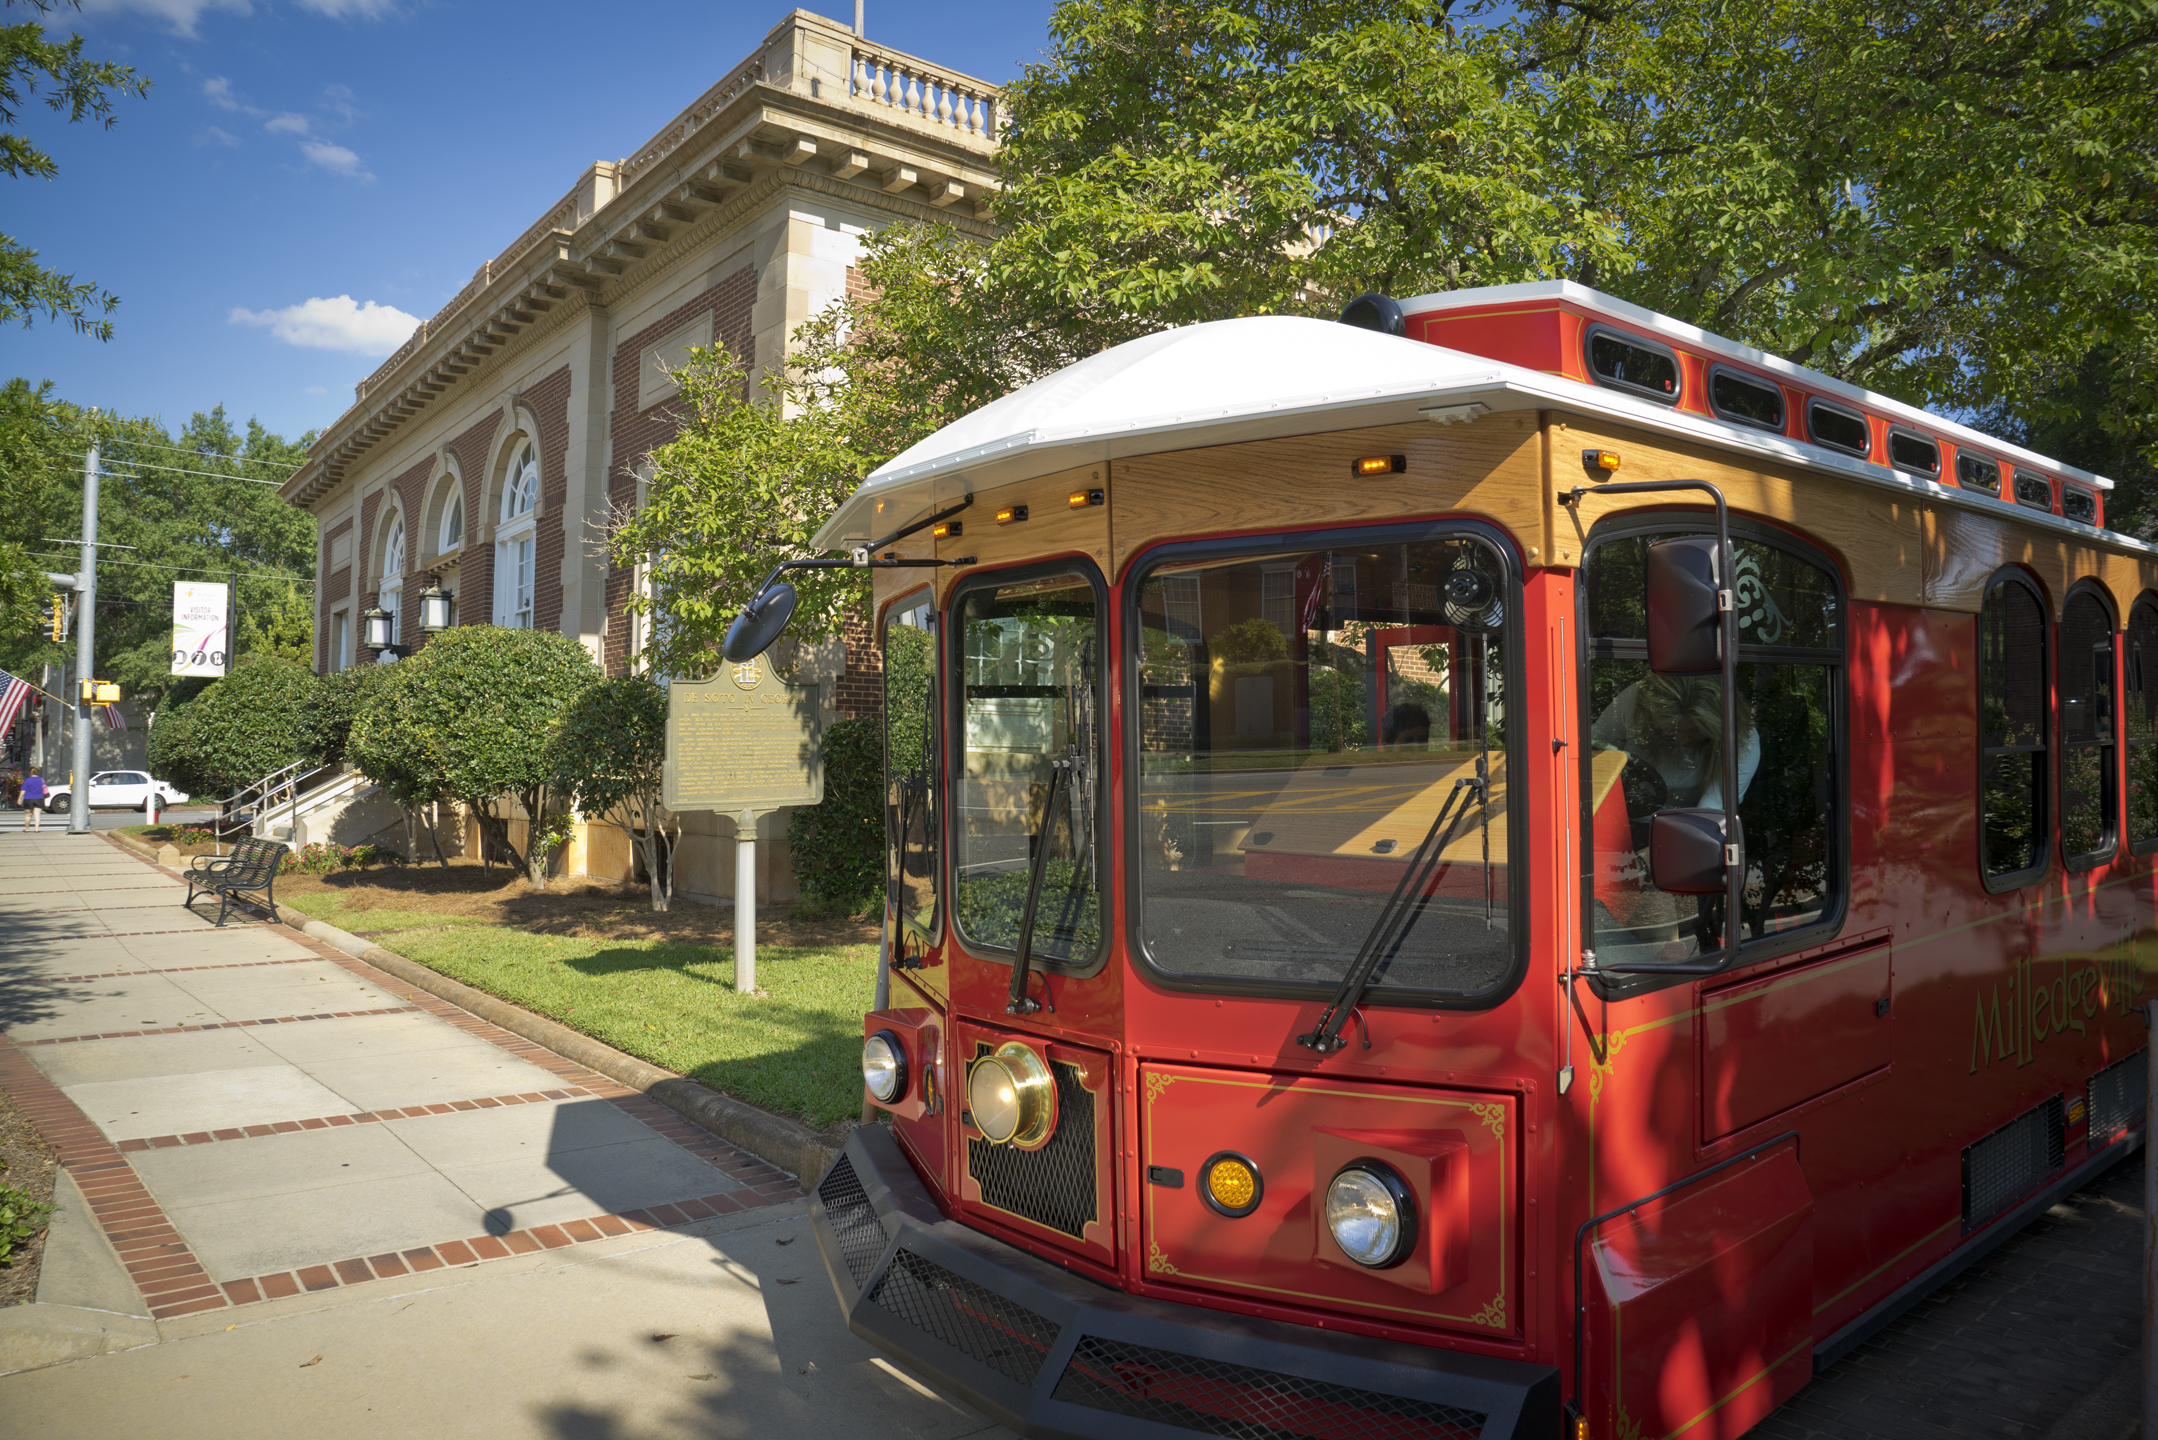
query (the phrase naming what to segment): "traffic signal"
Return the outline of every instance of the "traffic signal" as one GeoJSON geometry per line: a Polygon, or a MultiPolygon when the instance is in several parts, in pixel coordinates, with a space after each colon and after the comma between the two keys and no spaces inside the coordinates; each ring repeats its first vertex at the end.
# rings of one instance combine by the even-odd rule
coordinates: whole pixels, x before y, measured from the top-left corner
{"type": "Polygon", "coordinates": [[[67,609],[65,597],[56,593],[49,603],[45,618],[48,624],[48,631],[50,639],[55,642],[65,641],[67,630],[67,609]]]}
{"type": "Polygon", "coordinates": [[[115,704],[121,699],[120,687],[117,683],[85,678],[79,681],[80,689],[80,700],[87,704],[115,704]]]}

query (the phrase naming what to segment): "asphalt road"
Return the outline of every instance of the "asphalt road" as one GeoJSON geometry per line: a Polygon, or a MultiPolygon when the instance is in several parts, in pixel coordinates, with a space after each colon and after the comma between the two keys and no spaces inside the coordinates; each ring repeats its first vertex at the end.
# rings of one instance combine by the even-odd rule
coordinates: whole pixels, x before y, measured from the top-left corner
{"type": "MultiPolygon", "coordinates": [[[[90,813],[91,828],[96,831],[108,831],[147,822],[147,816],[133,809],[96,809],[90,813]]],[[[203,821],[216,813],[214,806],[174,807],[160,813],[160,821],[203,821]]],[[[69,817],[64,809],[57,813],[47,813],[41,816],[41,830],[66,832],[69,817]]],[[[0,828],[17,829],[22,826],[25,812],[18,808],[0,806],[0,828]]]]}

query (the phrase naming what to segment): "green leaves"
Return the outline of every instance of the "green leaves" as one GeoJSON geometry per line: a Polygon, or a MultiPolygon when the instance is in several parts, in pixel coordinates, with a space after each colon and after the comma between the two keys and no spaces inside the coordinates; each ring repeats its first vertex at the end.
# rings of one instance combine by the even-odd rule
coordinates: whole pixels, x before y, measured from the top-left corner
{"type": "Polygon", "coordinates": [[[274,656],[235,669],[187,703],[161,714],[150,732],[147,759],[153,774],[205,799],[220,799],[288,764],[302,755],[301,716],[318,682],[306,665],[274,656]]]}
{"type": "Polygon", "coordinates": [[[804,898],[815,908],[854,914],[881,898],[885,864],[883,735],[877,718],[836,720],[826,731],[823,754],[825,795],[819,806],[794,808],[790,816],[788,832],[793,868],[804,898]]]}

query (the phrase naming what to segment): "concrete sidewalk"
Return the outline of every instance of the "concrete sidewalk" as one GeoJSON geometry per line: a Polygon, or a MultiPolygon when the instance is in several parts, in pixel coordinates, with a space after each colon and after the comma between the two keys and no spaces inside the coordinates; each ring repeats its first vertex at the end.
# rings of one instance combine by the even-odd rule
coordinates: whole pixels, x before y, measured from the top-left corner
{"type": "Polygon", "coordinates": [[[59,1151],[65,1175],[37,1304],[0,1313],[0,1411],[19,1434],[376,1434],[385,1422],[433,1435],[704,1435],[852,1427],[866,1405],[898,1433],[945,1436],[1000,1432],[876,1358],[841,1326],[792,1181],[642,1096],[283,927],[232,921],[222,930],[180,908],[185,887],[102,839],[0,834],[0,1082],[59,1151]]]}

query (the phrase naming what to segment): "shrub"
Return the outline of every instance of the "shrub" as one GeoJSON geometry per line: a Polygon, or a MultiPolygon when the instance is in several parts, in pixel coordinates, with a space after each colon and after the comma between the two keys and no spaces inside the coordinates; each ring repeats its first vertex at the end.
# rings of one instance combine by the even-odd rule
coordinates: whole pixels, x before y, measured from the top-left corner
{"type": "Polygon", "coordinates": [[[464,626],[436,635],[414,655],[365,685],[347,743],[348,759],[409,809],[448,795],[470,806],[489,845],[512,855],[535,887],[544,887],[548,851],[550,798],[558,794],[549,746],[552,732],[579,696],[603,675],[578,641],[554,632],[490,626],[464,626]],[[529,818],[534,839],[521,858],[509,842],[507,797],[515,797],[529,818]]]}
{"type": "Polygon", "coordinates": [[[880,900],[883,892],[885,839],[882,821],[884,783],[881,727],[877,717],[838,720],[827,729],[824,740],[824,798],[818,806],[794,808],[788,830],[794,872],[808,910],[859,913],[880,900]]]}
{"type": "Polygon", "coordinates": [[[33,1201],[24,1191],[0,1181],[0,1265],[11,1263],[11,1255],[16,1245],[30,1241],[44,1226],[45,1219],[56,1208],[48,1203],[33,1201]]]}
{"type": "Polygon", "coordinates": [[[154,774],[202,798],[220,798],[277,770],[302,756],[301,717],[318,682],[306,665],[272,656],[244,663],[184,704],[160,714],[149,735],[148,762],[154,774]]]}
{"type": "Polygon", "coordinates": [[[297,731],[302,753],[317,766],[336,766],[345,763],[350,732],[369,687],[391,667],[373,665],[359,666],[321,676],[299,711],[297,731]]]}
{"type": "Polygon", "coordinates": [[[364,868],[373,865],[401,866],[407,863],[406,857],[397,851],[377,845],[340,846],[333,843],[310,843],[285,855],[282,862],[282,871],[324,875],[334,871],[364,868]]]}

